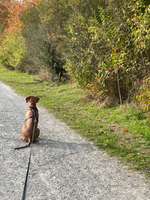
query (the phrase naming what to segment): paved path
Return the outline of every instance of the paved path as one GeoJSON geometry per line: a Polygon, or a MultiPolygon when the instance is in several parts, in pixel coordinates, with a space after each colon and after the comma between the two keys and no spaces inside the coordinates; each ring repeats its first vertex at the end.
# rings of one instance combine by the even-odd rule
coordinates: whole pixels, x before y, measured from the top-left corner
{"type": "MultiPolygon", "coordinates": [[[[53,115],[49,114],[46,110],[41,108],[40,111],[40,118],[41,138],[39,144],[33,144],[31,163],[27,192],[27,200],[150,200],[150,184],[146,181],[142,175],[127,169],[127,167],[123,166],[117,159],[110,157],[104,152],[99,150],[90,143],[83,139],[77,134],[76,134],[63,123],[56,119],[53,115]]],[[[19,131],[24,118],[25,106],[24,99],[16,94],[8,87],[1,83],[0,84],[0,200],[21,200],[27,165],[30,148],[14,152],[13,148],[21,144],[18,138],[19,131]]]]}

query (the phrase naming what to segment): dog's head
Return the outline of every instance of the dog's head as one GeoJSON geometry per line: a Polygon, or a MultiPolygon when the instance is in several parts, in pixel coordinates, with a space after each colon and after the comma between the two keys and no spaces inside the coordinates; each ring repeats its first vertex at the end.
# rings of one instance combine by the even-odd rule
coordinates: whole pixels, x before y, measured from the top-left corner
{"type": "Polygon", "coordinates": [[[40,99],[39,97],[33,96],[28,96],[28,98],[27,96],[25,100],[27,101],[25,102],[29,104],[29,107],[35,107],[36,106],[36,102],[37,104],[40,99]]]}

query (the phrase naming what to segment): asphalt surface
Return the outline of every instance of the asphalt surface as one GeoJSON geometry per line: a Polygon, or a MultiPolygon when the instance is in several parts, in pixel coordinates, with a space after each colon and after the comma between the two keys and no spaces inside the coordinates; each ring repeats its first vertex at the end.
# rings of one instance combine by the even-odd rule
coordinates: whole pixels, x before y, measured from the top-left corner
{"type": "MultiPolygon", "coordinates": [[[[93,144],[88,142],[73,131],[68,128],[64,123],[56,119],[53,115],[48,113],[44,108],[39,108],[40,118],[41,137],[39,143],[32,145],[32,153],[30,170],[27,188],[27,200],[150,200],[150,183],[145,179],[143,175],[128,169],[127,167],[122,165],[117,159],[109,156],[104,152],[97,149],[93,144]]],[[[23,96],[22,98],[16,94],[7,86],[1,83],[0,84],[0,200],[21,200],[27,167],[30,148],[14,151],[14,147],[24,144],[19,139],[19,132],[24,119],[24,115],[26,107],[23,96]]]]}

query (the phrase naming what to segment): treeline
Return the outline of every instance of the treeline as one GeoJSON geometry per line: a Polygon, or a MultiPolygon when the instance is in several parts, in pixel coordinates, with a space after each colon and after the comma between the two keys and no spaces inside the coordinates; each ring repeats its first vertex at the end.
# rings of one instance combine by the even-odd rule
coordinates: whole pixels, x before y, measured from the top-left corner
{"type": "Polygon", "coordinates": [[[97,99],[105,105],[121,104],[128,101],[135,100],[146,110],[150,110],[150,61],[149,57],[150,53],[150,9],[149,0],[131,0],[127,1],[113,0],[46,0],[44,1],[21,1],[9,1],[9,5],[13,5],[3,13],[3,17],[7,18],[6,22],[0,26],[1,36],[0,47],[0,59],[3,65],[11,69],[15,69],[31,73],[39,73],[42,79],[50,79],[59,81],[69,79],[76,82],[82,87],[86,89],[91,97],[97,99]],[[18,11],[11,13],[12,8],[18,11]]]}

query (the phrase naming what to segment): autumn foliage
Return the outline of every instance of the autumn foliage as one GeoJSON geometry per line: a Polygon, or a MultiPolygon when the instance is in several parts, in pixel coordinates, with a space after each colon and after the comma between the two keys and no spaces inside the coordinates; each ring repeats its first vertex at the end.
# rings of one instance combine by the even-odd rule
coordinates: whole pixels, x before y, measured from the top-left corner
{"type": "Polygon", "coordinates": [[[22,35],[22,31],[24,26],[22,21],[21,19],[25,11],[32,8],[32,7],[36,6],[39,1],[39,0],[28,1],[18,2],[20,1],[9,0],[5,0],[0,2],[0,22],[1,26],[0,27],[0,34],[1,38],[0,43],[1,48],[0,53],[0,60],[4,65],[10,69],[15,69],[19,68],[19,65],[23,58],[25,57],[26,53],[25,40],[22,35]]]}
{"type": "Polygon", "coordinates": [[[0,18],[1,24],[0,28],[1,40],[1,44],[0,59],[3,64],[22,71],[33,73],[38,73],[42,71],[46,72],[55,81],[60,81],[62,77],[69,78],[87,91],[89,96],[99,102],[103,102],[107,106],[119,104],[132,101],[138,93],[141,101],[148,98],[148,89],[141,90],[144,80],[149,80],[150,74],[150,59],[149,55],[150,47],[150,6],[148,0],[131,0],[127,1],[113,0],[87,0],[83,1],[57,0],[49,0],[45,1],[39,0],[25,0],[21,1],[9,0],[5,0],[0,2],[0,18]],[[139,94],[139,90],[144,92],[139,94]]]}
{"type": "Polygon", "coordinates": [[[18,3],[18,1],[10,0],[5,0],[0,3],[0,22],[4,24],[6,26],[5,29],[5,33],[7,33],[18,32],[22,30],[23,24],[20,18],[26,10],[32,8],[30,7],[36,6],[39,2],[39,0],[25,0],[21,2],[23,3],[18,3]]]}

